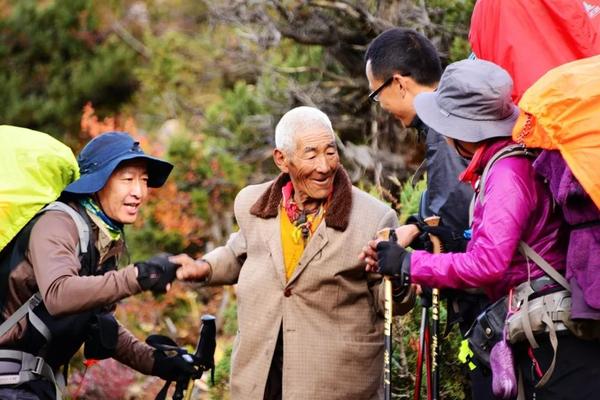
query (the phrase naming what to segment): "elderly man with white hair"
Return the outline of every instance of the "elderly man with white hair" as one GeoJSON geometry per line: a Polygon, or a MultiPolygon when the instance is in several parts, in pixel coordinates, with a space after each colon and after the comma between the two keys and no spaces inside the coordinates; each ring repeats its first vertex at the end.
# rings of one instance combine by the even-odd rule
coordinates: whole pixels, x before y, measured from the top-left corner
{"type": "MultiPolygon", "coordinates": [[[[381,228],[398,226],[396,213],[388,206],[353,186],[346,172],[340,164],[335,135],[329,118],[317,108],[297,107],[286,113],[276,127],[273,158],[281,173],[275,180],[245,188],[237,195],[234,208],[239,230],[231,235],[227,243],[195,261],[185,255],[175,256],[171,261],[183,264],[176,273],[179,279],[205,282],[210,285],[238,284],[238,331],[232,355],[231,376],[232,399],[328,399],[383,399],[383,287],[380,276],[367,273],[358,257],[364,243],[373,238],[381,228]]],[[[397,299],[395,312],[408,309],[410,300],[397,299]]]]}

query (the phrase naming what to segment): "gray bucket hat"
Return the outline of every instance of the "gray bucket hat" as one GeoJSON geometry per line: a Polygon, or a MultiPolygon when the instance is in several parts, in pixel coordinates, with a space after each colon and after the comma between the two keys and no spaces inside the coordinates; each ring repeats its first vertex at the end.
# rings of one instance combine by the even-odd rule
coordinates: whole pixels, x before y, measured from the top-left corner
{"type": "Polygon", "coordinates": [[[423,93],[415,96],[414,105],[418,116],[425,124],[445,136],[455,139],[473,143],[495,137],[506,137],[511,136],[513,127],[519,115],[519,109],[513,103],[511,96],[513,81],[507,72],[496,64],[482,60],[463,60],[449,65],[442,75],[438,89],[432,93],[423,93]]]}

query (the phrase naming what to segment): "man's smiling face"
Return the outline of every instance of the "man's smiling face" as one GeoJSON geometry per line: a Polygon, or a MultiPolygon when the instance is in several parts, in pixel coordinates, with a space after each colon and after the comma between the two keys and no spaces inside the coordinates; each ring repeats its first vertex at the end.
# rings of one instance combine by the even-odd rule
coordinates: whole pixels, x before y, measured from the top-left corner
{"type": "Polygon", "coordinates": [[[104,187],[97,194],[97,198],[102,209],[107,216],[117,222],[125,224],[132,224],[137,219],[139,208],[147,198],[148,190],[148,175],[145,160],[134,160],[121,163],[111,176],[104,187]]]}
{"type": "Polygon", "coordinates": [[[324,128],[317,130],[313,129],[297,132],[294,137],[295,148],[292,154],[287,154],[285,158],[285,165],[289,174],[296,193],[295,198],[319,200],[326,199],[333,190],[333,182],[335,174],[339,166],[339,156],[333,132],[324,128]]]}

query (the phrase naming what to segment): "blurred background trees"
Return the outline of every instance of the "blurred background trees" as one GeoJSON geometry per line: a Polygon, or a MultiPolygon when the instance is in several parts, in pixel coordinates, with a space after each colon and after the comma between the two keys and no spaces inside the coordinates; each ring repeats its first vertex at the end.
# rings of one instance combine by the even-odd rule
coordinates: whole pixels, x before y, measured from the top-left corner
{"type": "MultiPolygon", "coordinates": [[[[401,186],[422,160],[422,147],[414,134],[367,100],[368,86],[364,73],[363,55],[369,42],[383,30],[396,26],[411,27],[423,33],[435,43],[445,64],[468,56],[467,32],[474,0],[221,0],[107,0],[99,3],[91,0],[0,0],[0,118],[3,122],[48,132],[78,150],[90,137],[108,129],[125,129],[138,137],[147,151],[168,157],[176,166],[169,184],[153,192],[140,224],[127,232],[132,261],[160,251],[183,252],[198,256],[223,242],[236,227],[231,213],[234,196],[243,186],[272,178],[276,172],[271,160],[274,126],[283,113],[298,105],[313,105],[328,113],[339,136],[339,150],[355,184],[381,197],[406,215],[415,188],[406,186],[400,203],[401,186]]],[[[195,344],[200,312],[212,312],[221,316],[220,354],[226,354],[230,337],[235,334],[235,293],[229,289],[205,289],[177,284],[174,291],[158,301],[145,296],[127,300],[121,316],[140,337],[159,331],[175,337],[180,343],[195,344]]],[[[408,398],[411,392],[415,320],[405,321],[397,359],[397,398],[408,398]]],[[[453,354],[448,361],[444,398],[464,398],[453,354]]],[[[213,392],[213,398],[227,398],[227,358],[223,358],[219,384],[213,392]]],[[[93,399],[94,390],[79,392],[93,399]]]]}

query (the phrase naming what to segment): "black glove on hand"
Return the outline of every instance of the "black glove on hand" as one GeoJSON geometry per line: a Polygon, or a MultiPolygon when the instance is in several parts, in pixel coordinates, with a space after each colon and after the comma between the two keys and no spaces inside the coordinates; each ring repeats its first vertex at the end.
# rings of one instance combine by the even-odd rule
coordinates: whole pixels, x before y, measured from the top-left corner
{"type": "Polygon", "coordinates": [[[464,236],[462,232],[455,231],[450,228],[442,226],[428,226],[426,225],[421,228],[422,231],[435,236],[439,238],[442,244],[443,252],[449,252],[456,253],[465,252],[467,247],[468,241],[464,236]]]}
{"type": "Polygon", "coordinates": [[[152,257],[149,260],[135,263],[135,265],[138,269],[138,273],[137,280],[140,286],[144,290],[150,290],[154,293],[165,293],[167,285],[175,279],[176,275],[176,271],[179,266],[178,264],[171,263],[167,258],[172,255],[168,253],[162,253],[152,257]]]}
{"type": "Polygon", "coordinates": [[[395,297],[402,297],[409,287],[411,282],[410,275],[410,254],[402,247],[392,241],[382,241],[377,244],[378,272],[384,275],[390,276],[393,280],[394,290],[395,297]]]}
{"type": "Polygon", "coordinates": [[[202,374],[200,370],[195,368],[193,364],[185,359],[183,355],[179,354],[168,356],[164,354],[161,350],[154,350],[154,362],[151,373],[152,375],[157,376],[167,381],[176,381],[182,379],[187,380],[200,378],[202,374]]]}

